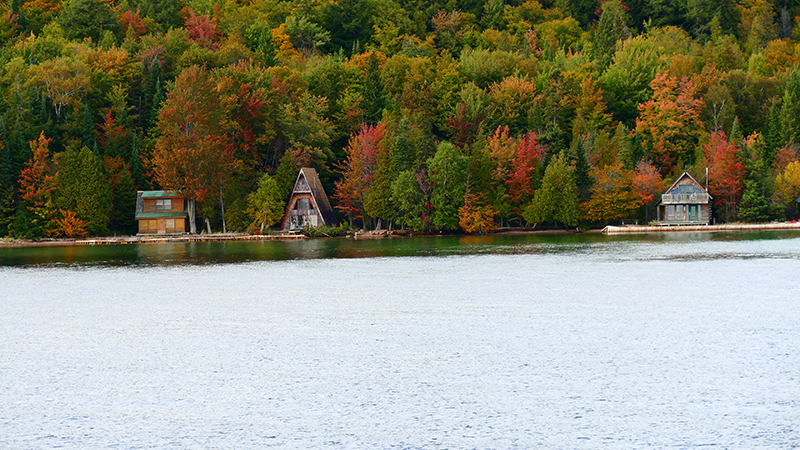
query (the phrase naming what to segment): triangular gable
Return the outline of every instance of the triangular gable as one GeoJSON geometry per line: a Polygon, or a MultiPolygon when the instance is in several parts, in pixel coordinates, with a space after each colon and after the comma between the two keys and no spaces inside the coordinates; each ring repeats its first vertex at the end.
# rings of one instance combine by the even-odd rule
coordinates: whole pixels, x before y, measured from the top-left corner
{"type": "Polygon", "coordinates": [[[683,172],[683,173],[667,190],[664,194],[669,194],[686,178],[690,179],[691,182],[704,193],[709,195],[709,198],[713,198],[707,191],[704,186],[699,183],[691,174],[687,172],[683,172]]]}
{"type": "MultiPolygon", "coordinates": [[[[301,169],[296,180],[296,182],[293,189],[292,193],[307,193],[311,192],[310,187],[302,168],[301,169]]],[[[313,175],[316,176],[316,174],[313,175]]]]}

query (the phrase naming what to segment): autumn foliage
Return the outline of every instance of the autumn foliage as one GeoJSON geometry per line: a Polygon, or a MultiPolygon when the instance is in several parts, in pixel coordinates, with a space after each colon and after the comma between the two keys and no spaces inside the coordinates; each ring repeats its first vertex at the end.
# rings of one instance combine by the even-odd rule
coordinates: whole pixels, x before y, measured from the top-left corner
{"type": "Polygon", "coordinates": [[[720,131],[711,135],[708,143],[703,147],[709,162],[709,190],[715,201],[715,205],[723,205],[729,218],[734,212],[736,206],[739,202],[744,184],[745,167],[739,155],[736,145],[729,142],[724,132],[720,131]]]}
{"type": "Polygon", "coordinates": [[[385,133],[385,124],[380,124],[375,126],[363,124],[357,133],[351,136],[349,143],[345,150],[347,158],[341,168],[343,177],[337,182],[334,197],[338,202],[337,209],[348,216],[354,218],[360,217],[363,212],[364,204],[364,196],[372,184],[374,175],[377,165],[380,145],[385,133]]]}

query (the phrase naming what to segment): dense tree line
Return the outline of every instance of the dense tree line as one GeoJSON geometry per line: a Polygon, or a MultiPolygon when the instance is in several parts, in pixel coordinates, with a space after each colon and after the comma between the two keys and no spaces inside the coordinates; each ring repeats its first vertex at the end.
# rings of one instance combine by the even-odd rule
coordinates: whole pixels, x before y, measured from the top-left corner
{"type": "Polygon", "coordinates": [[[652,221],[654,201],[683,170],[710,186],[717,221],[764,221],[794,217],[800,188],[800,22],[800,5],[794,0],[717,0],[712,2],[640,0],[487,0],[374,0],[213,2],[209,0],[11,0],[2,4],[0,19],[0,234],[23,238],[133,233],[136,189],[178,189],[188,196],[200,223],[221,230],[262,230],[278,220],[300,166],[316,168],[342,220],[355,226],[482,232],[509,225],[598,225],[626,220],[652,221]]]}

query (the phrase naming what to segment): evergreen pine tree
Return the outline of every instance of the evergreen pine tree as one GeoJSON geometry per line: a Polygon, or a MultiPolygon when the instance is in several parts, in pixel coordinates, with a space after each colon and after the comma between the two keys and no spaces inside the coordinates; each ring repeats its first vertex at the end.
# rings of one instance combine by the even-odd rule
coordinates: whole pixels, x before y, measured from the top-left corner
{"type": "Polygon", "coordinates": [[[123,165],[117,181],[116,185],[112,187],[112,207],[110,215],[109,228],[114,231],[124,234],[134,234],[136,231],[135,211],[137,194],[131,174],[127,168],[123,165]]]}
{"type": "Polygon", "coordinates": [[[764,188],[763,183],[757,180],[746,180],[745,187],[739,207],[738,214],[738,220],[745,222],[766,222],[774,220],[780,217],[783,208],[778,204],[774,204],[763,194],[764,188]]]}
{"type": "Polygon", "coordinates": [[[631,32],[627,25],[627,16],[622,4],[619,0],[611,0],[601,4],[602,13],[595,30],[594,39],[594,56],[598,61],[601,69],[605,68],[611,61],[616,50],[616,43],[620,40],[631,38],[631,32]]]}
{"type": "Polygon", "coordinates": [[[800,70],[793,70],[786,84],[780,110],[780,142],[781,146],[796,145],[800,142],[800,70]]]}
{"type": "Polygon", "coordinates": [[[107,234],[113,199],[110,183],[105,174],[102,162],[89,148],[84,146],[79,151],[76,146],[72,146],[60,155],[59,168],[55,181],[54,202],[58,208],[72,211],[82,220],[88,222],[87,230],[90,235],[98,236],[107,234]]]}
{"type": "Polygon", "coordinates": [[[12,157],[7,134],[7,131],[4,119],[0,116],[0,190],[14,186],[12,175],[13,165],[12,157]]]}
{"type": "Polygon", "coordinates": [[[366,76],[363,93],[364,117],[366,123],[374,125],[381,121],[385,104],[385,98],[384,87],[381,78],[379,64],[376,54],[372,52],[369,58],[366,69],[366,76]]]}
{"type": "Polygon", "coordinates": [[[8,187],[0,188],[0,237],[8,236],[10,233],[11,224],[15,221],[15,196],[13,187],[8,187]]]}
{"type": "Polygon", "coordinates": [[[84,108],[80,131],[81,140],[83,145],[93,149],[96,145],[96,136],[95,127],[90,106],[87,104],[84,108]]]}
{"type": "Polygon", "coordinates": [[[403,171],[411,169],[413,165],[413,150],[409,142],[408,135],[410,125],[410,121],[404,115],[399,124],[393,154],[393,171],[398,174],[403,171]]]}
{"type": "Polygon", "coordinates": [[[12,0],[11,4],[11,8],[12,14],[17,14],[17,23],[20,27],[23,33],[28,30],[28,25],[25,13],[20,4],[20,0],[12,0]]]}
{"type": "Polygon", "coordinates": [[[147,186],[143,176],[138,137],[136,133],[132,133],[132,138],[130,154],[127,160],[130,166],[131,175],[132,181],[136,189],[143,189],[147,186]]]}
{"type": "Polygon", "coordinates": [[[533,224],[545,222],[562,223],[573,226],[578,224],[579,214],[578,210],[579,200],[579,191],[575,181],[575,167],[571,164],[563,150],[547,167],[540,188],[536,192],[530,205],[525,209],[523,216],[526,221],[533,224]]]}

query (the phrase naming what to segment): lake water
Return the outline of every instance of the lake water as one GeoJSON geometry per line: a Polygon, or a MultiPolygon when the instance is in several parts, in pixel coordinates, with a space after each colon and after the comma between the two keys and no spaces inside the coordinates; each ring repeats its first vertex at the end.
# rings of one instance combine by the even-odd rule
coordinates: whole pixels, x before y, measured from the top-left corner
{"type": "Polygon", "coordinates": [[[597,235],[459,237],[358,241],[342,239],[295,242],[214,243],[14,249],[0,248],[0,449],[54,448],[253,449],[274,448],[418,449],[773,448],[800,448],[800,234],[775,233],[686,233],[612,237],[597,235]]]}

